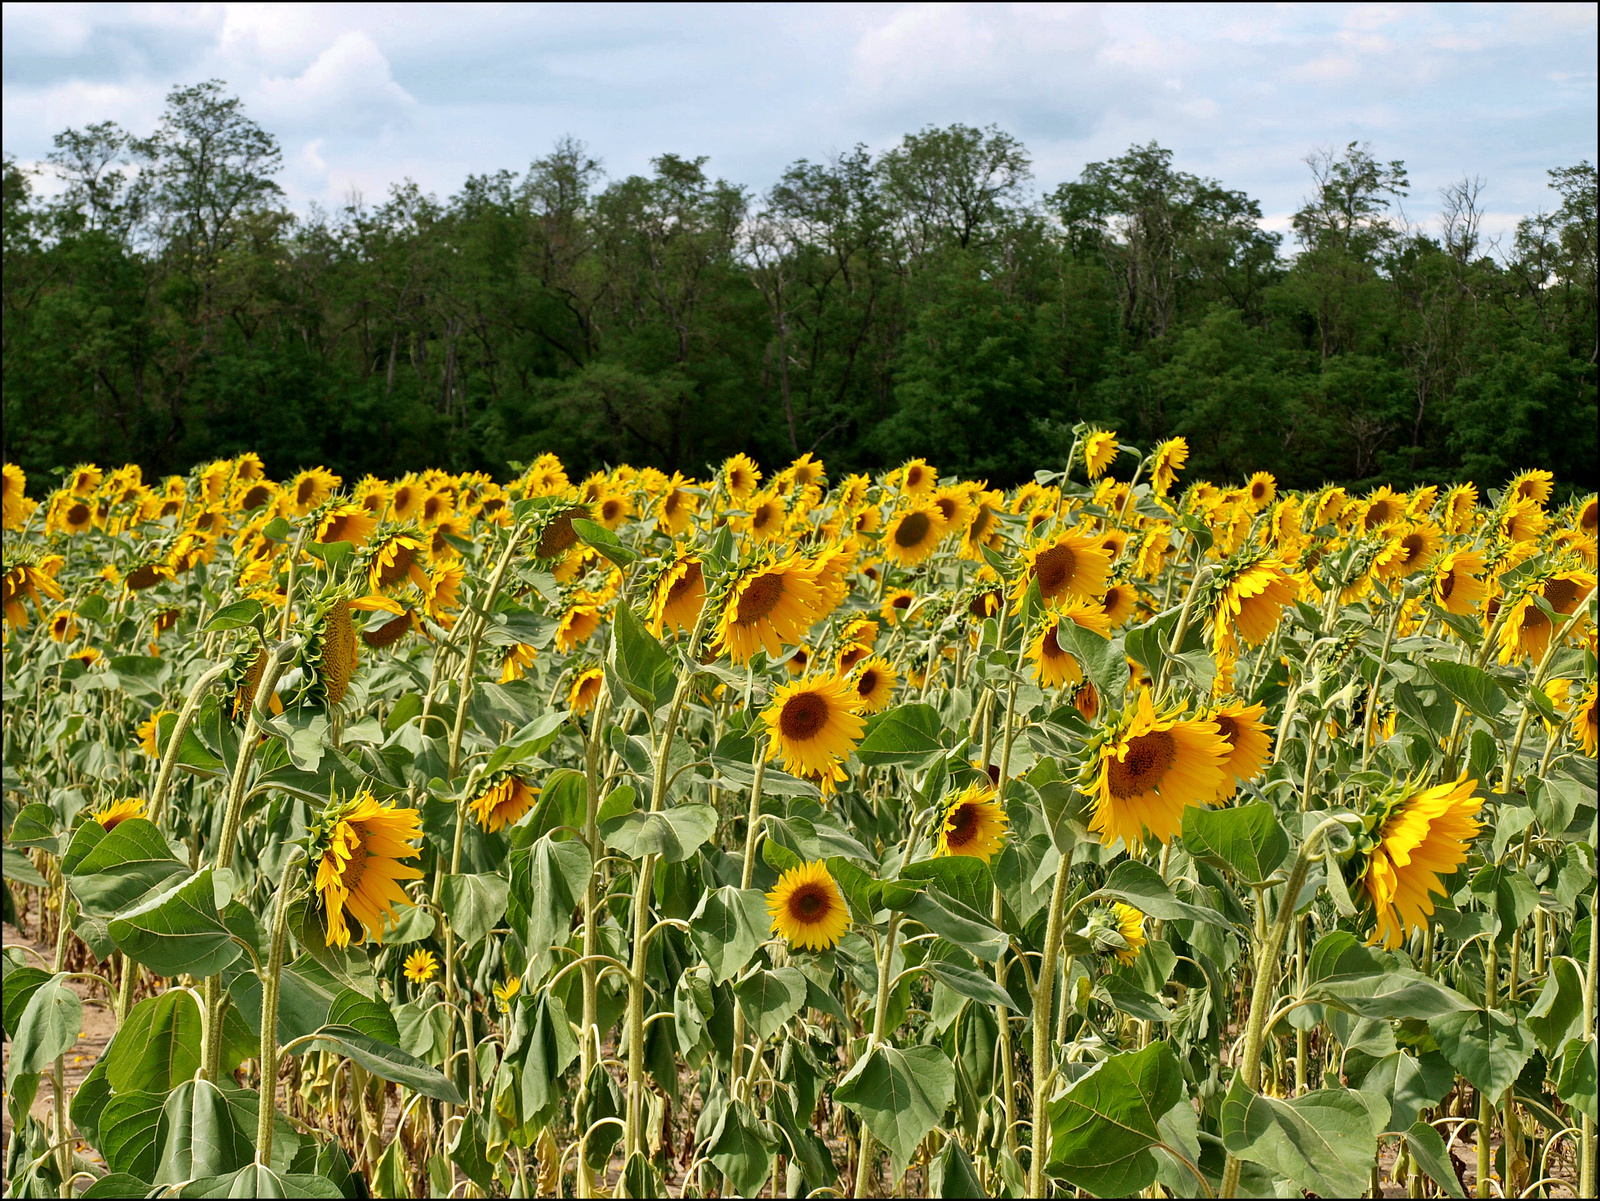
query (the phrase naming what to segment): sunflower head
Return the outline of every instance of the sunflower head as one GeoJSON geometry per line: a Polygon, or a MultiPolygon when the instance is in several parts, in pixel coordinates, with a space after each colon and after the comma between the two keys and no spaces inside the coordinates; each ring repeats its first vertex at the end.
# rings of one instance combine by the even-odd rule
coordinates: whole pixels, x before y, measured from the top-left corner
{"type": "Polygon", "coordinates": [[[1182,437],[1176,437],[1159,444],[1153,457],[1152,488],[1158,496],[1167,496],[1176,480],[1176,476],[1186,463],[1189,452],[1186,440],[1182,437]]]}
{"type": "Polygon", "coordinates": [[[1099,546],[1097,538],[1069,533],[1044,541],[1024,551],[1024,569],[1013,586],[1014,611],[1020,613],[1030,584],[1037,581],[1041,599],[1046,606],[1053,606],[1074,597],[1088,599],[1103,595],[1112,557],[1099,546]]]}
{"type": "Polygon", "coordinates": [[[706,600],[707,588],[701,560],[686,548],[678,548],[673,557],[658,574],[651,586],[648,623],[658,638],[668,631],[689,631],[693,629],[706,600]]]}
{"type": "Polygon", "coordinates": [[[1386,948],[1398,947],[1408,932],[1425,928],[1435,908],[1430,894],[1445,892],[1440,880],[1453,874],[1466,861],[1470,845],[1483,827],[1477,816],[1483,802],[1473,795],[1477,781],[1463,777],[1422,791],[1409,782],[1375,800],[1366,818],[1366,834],[1357,845],[1356,874],[1376,913],[1373,942],[1381,941],[1386,948]]]}
{"type": "Polygon", "coordinates": [[[931,504],[918,506],[902,511],[890,520],[882,540],[883,553],[892,561],[903,567],[915,566],[933,553],[946,529],[946,524],[940,510],[931,504]]]}
{"type": "Polygon", "coordinates": [[[534,558],[549,564],[563,559],[580,541],[572,523],[575,518],[592,519],[593,513],[589,505],[577,504],[553,496],[538,500],[539,507],[531,523],[529,540],[534,558]]]}
{"type": "Polygon", "coordinates": [[[1148,940],[1143,931],[1144,913],[1133,907],[1117,901],[1108,906],[1099,908],[1091,916],[1082,934],[1090,940],[1098,953],[1114,957],[1122,966],[1131,966],[1148,940]]]}
{"type": "Polygon", "coordinates": [[[371,938],[381,942],[384,929],[399,920],[396,906],[414,904],[401,888],[398,881],[422,878],[423,872],[398,860],[419,857],[420,851],[413,844],[422,838],[421,814],[416,809],[401,809],[380,804],[370,792],[363,791],[327,807],[309,831],[315,869],[314,886],[324,910],[327,946],[347,947],[353,936],[348,919],[354,918],[362,939],[371,938]]]}
{"type": "Polygon", "coordinates": [[[407,979],[420,986],[433,979],[438,969],[438,961],[431,951],[420,948],[409,953],[404,962],[404,974],[407,979]]]}
{"type": "Polygon", "coordinates": [[[717,624],[717,640],[735,663],[744,664],[762,648],[772,657],[780,655],[784,644],[798,644],[818,618],[824,601],[816,579],[816,568],[797,555],[776,561],[758,561],[737,573],[719,592],[723,600],[717,624]]]}
{"type": "Polygon", "coordinates": [[[1002,848],[1007,834],[1008,820],[1005,810],[996,798],[996,788],[985,778],[958,793],[944,805],[937,826],[935,856],[958,855],[980,858],[987,862],[1002,848]]]}
{"type": "Polygon", "coordinates": [[[313,704],[329,707],[336,706],[343,701],[358,663],[357,641],[351,615],[351,602],[341,589],[326,594],[315,607],[307,624],[306,640],[299,659],[307,677],[302,695],[313,704]]]}
{"type": "Polygon", "coordinates": [[[124,798],[109,803],[93,813],[91,819],[97,822],[108,832],[128,818],[142,818],[146,816],[146,802],[140,798],[124,798]]]}
{"type": "Polygon", "coordinates": [[[1090,826],[1107,846],[1121,838],[1130,849],[1141,847],[1146,831],[1164,844],[1181,829],[1185,807],[1211,801],[1223,783],[1232,750],[1215,721],[1183,718],[1180,711],[1156,712],[1149,690],[1141,690],[1138,702],[1099,739],[1098,749],[1085,766],[1085,790],[1096,798],[1095,810],[1090,826]]]}
{"type": "Polygon", "coordinates": [[[778,688],[763,715],[769,731],[768,759],[782,756],[785,770],[792,772],[821,773],[848,757],[864,731],[865,721],[857,714],[863,703],[856,688],[847,680],[836,676],[796,681],[778,688]]]}
{"type": "Polygon", "coordinates": [[[533,807],[541,791],[513,772],[504,772],[496,775],[482,785],[479,794],[469,803],[469,809],[481,827],[491,834],[516,823],[533,807]]]}
{"type": "Polygon", "coordinates": [[[1083,441],[1083,456],[1090,480],[1098,479],[1109,467],[1120,451],[1116,432],[1094,429],[1089,432],[1083,441]]]}
{"type": "Polygon", "coordinates": [[[493,992],[501,1011],[509,1011],[514,1000],[521,992],[521,977],[511,977],[494,986],[493,992]]]}
{"type": "Polygon", "coordinates": [[[177,716],[171,710],[156,709],[147,720],[139,725],[136,731],[142,753],[152,758],[160,758],[162,751],[159,739],[160,724],[163,718],[169,716],[177,716]]]}
{"type": "Polygon", "coordinates": [[[765,895],[771,918],[771,930],[793,944],[815,951],[827,950],[837,944],[851,924],[847,906],[840,890],[822,861],[800,864],[784,872],[772,890],[765,895]]]}

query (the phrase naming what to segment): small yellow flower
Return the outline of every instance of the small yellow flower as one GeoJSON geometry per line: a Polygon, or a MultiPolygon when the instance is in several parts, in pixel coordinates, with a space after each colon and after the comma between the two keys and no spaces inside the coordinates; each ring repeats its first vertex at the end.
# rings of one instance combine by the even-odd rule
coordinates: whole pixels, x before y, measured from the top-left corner
{"type": "Polygon", "coordinates": [[[797,945],[819,951],[836,945],[850,926],[850,920],[843,896],[824,864],[820,861],[799,865],[784,872],[774,888],[766,894],[767,907],[772,917],[771,930],[797,945]]]}
{"type": "Polygon", "coordinates": [[[404,963],[404,973],[406,978],[419,985],[425,984],[435,976],[439,964],[433,953],[425,949],[418,949],[409,954],[404,963]]]}
{"type": "Polygon", "coordinates": [[[521,980],[517,977],[513,977],[506,980],[501,984],[494,987],[493,992],[502,1010],[508,1011],[513,1000],[521,992],[521,980]]]}

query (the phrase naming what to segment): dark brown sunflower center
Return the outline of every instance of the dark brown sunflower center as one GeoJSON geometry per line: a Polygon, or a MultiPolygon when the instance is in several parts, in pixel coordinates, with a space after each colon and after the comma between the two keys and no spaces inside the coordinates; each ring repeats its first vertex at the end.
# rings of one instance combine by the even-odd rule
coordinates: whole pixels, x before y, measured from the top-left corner
{"type": "Polygon", "coordinates": [[[897,609],[903,610],[908,608],[912,602],[913,597],[909,595],[898,595],[891,600],[891,607],[897,609]]]}
{"type": "Polygon", "coordinates": [[[908,515],[897,525],[893,535],[896,545],[904,548],[917,546],[927,534],[931,525],[929,517],[925,513],[918,511],[908,515]]]}
{"type": "Polygon", "coordinates": [[[1054,546],[1042,552],[1035,561],[1035,573],[1043,596],[1048,599],[1058,594],[1074,577],[1076,566],[1076,553],[1067,546],[1054,546]]]}
{"type": "Polygon", "coordinates": [[[841,672],[847,671],[869,654],[871,649],[859,644],[852,644],[841,653],[839,659],[839,668],[841,672]]]}
{"type": "Polygon", "coordinates": [[[400,545],[393,548],[393,557],[387,565],[381,568],[379,582],[381,587],[391,586],[406,578],[411,568],[414,558],[414,551],[408,546],[400,545]]]}
{"type": "Polygon", "coordinates": [[[67,510],[67,522],[74,525],[86,523],[90,517],[90,510],[86,504],[79,502],[74,504],[67,510]]]}
{"type": "Polygon", "coordinates": [[[160,576],[153,565],[146,564],[139,567],[130,572],[126,581],[129,588],[135,590],[141,590],[151,587],[159,581],[160,576]]]}
{"type": "Polygon", "coordinates": [[[1176,742],[1169,731],[1156,731],[1129,739],[1127,755],[1120,761],[1114,758],[1110,762],[1108,783],[1112,795],[1118,798],[1127,798],[1144,794],[1159,786],[1176,757],[1176,742]]]}
{"type": "Polygon", "coordinates": [[[1525,609],[1522,621],[1522,629],[1525,633],[1548,625],[1549,621],[1542,610],[1530,605],[1525,609]]]}
{"type": "Polygon", "coordinates": [[[977,837],[981,823],[978,807],[968,802],[957,807],[955,811],[947,817],[945,833],[946,844],[953,847],[964,847],[977,837]]]}
{"type": "Polygon", "coordinates": [[[923,469],[919,467],[913,467],[908,469],[905,479],[905,484],[908,489],[913,489],[918,487],[922,484],[924,477],[923,469]]]}
{"type": "Polygon", "coordinates": [[[768,503],[764,503],[756,508],[752,516],[752,529],[761,530],[770,526],[775,519],[776,507],[768,503]]]}
{"type": "Polygon", "coordinates": [[[1044,632],[1042,644],[1042,652],[1044,657],[1048,659],[1056,659],[1062,657],[1063,653],[1058,640],[1058,626],[1053,625],[1044,632]]]}
{"type": "Polygon", "coordinates": [[[1267,492],[1266,486],[1264,482],[1255,482],[1251,488],[1251,498],[1259,501],[1265,497],[1267,492]]]}
{"type": "Polygon", "coordinates": [[[369,856],[366,845],[368,834],[365,824],[359,824],[353,827],[357,835],[357,842],[341,875],[343,886],[353,894],[358,889],[364,874],[369,856]]]}
{"type": "Polygon", "coordinates": [[[870,696],[879,687],[880,676],[877,670],[873,668],[867,668],[862,673],[857,683],[857,693],[862,696],[870,696]]]}
{"type": "Polygon", "coordinates": [[[686,596],[702,583],[703,577],[701,565],[698,561],[690,561],[686,566],[683,574],[669,586],[667,604],[674,604],[686,596]]]}
{"type": "Polygon", "coordinates": [[[1231,747],[1237,744],[1239,729],[1238,725],[1234,718],[1225,714],[1216,714],[1212,720],[1218,725],[1220,735],[1231,747]]]}
{"type": "Polygon", "coordinates": [[[1547,581],[1542,590],[1544,598],[1558,613],[1569,614],[1575,607],[1579,594],[1578,586],[1573,580],[1562,578],[1555,578],[1547,581]]]}
{"type": "Polygon", "coordinates": [[[1368,528],[1389,521],[1391,517],[1391,504],[1386,500],[1378,500],[1371,505],[1366,514],[1366,524],[1368,528]]]}
{"type": "Polygon", "coordinates": [[[1580,516],[1579,524],[1583,532],[1593,534],[1600,526],[1600,504],[1595,501],[1591,501],[1584,506],[1580,516]]]}
{"type": "Polygon", "coordinates": [[[1401,541],[1401,546],[1404,552],[1403,565],[1409,566],[1416,562],[1426,551],[1426,540],[1419,534],[1412,533],[1406,536],[1401,541]]]}
{"type": "Polygon", "coordinates": [[[300,483],[296,491],[296,503],[302,505],[307,504],[316,493],[316,482],[314,478],[307,478],[300,483]]]}
{"type": "Polygon", "coordinates": [[[957,503],[953,497],[940,497],[935,499],[934,503],[947,523],[952,520],[957,510],[957,503]]]}
{"type": "Polygon", "coordinates": [[[819,694],[807,692],[795,695],[786,702],[780,714],[779,726],[783,737],[793,741],[805,741],[811,739],[826,725],[829,714],[828,702],[819,694]]]}
{"type": "Polygon", "coordinates": [[[1442,599],[1449,599],[1457,585],[1457,573],[1452,570],[1444,576],[1439,585],[1439,592],[1442,599]]]}
{"type": "Polygon", "coordinates": [[[739,598],[737,622],[748,623],[766,617],[776,607],[784,592],[782,574],[770,572],[751,578],[739,598]]]}
{"type": "Polygon", "coordinates": [[[806,922],[815,922],[826,916],[831,908],[830,899],[821,887],[816,885],[808,885],[796,891],[790,898],[789,905],[791,915],[799,920],[806,922]]]}

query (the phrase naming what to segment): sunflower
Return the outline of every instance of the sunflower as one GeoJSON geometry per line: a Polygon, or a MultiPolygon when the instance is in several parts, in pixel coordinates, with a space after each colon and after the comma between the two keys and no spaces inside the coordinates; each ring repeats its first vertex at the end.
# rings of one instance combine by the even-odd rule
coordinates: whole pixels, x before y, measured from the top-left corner
{"type": "Polygon", "coordinates": [[[860,666],[854,678],[853,685],[861,710],[869,714],[879,712],[892,702],[895,687],[898,681],[898,675],[890,663],[882,657],[873,656],[860,666]]]}
{"type": "Polygon", "coordinates": [[[938,827],[935,856],[972,856],[988,862],[1003,846],[1007,832],[1008,819],[1004,809],[996,798],[996,788],[985,778],[961,791],[946,807],[938,827]]]}
{"type": "Polygon", "coordinates": [[[1184,437],[1175,437],[1160,444],[1155,451],[1152,478],[1152,487],[1157,496],[1166,496],[1176,480],[1176,475],[1185,465],[1190,450],[1184,437]]]}
{"type": "Polygon", "coordinates": [[[514,825],[533,806],[541,791],[515,774],[507,774],[486,787],[469,803],[469,810],[482,828],[492,834],[507,826],[514,825]]]}
{"type": "Polygon", "coordinates": [[[1144,915],[1142,911],[1120,902],[1113,902],[1109,917],[1124,946],[1114,948],[1112,952],[1122,966],[1132,966],[1148,940],[1143,932],[1144,915]]]}
{"type": "Polygon", "coordinates": [[[99,823],[106,831],[110,831],[123,821],[132,818],[144,818],[147,814],[145,801],[140,798],[126,798],[111,802],[93,813],[90,819],[99,823]]]}
{"type": "Polygon", "coordinates": [[[1103,844],[1110,845],[1120,837],[1131,852],[1138,850],[1147,831],[1165,845],[1181,828],[1184,808],[1214,799],[1226,775],[1232,749],[1213,720],[1184,720],[1173,714],[1157,715],[1148,690],[1142,690],[1136,708],[1126,715],[1087,766],[1092,778],[1088,789],[1096,798],[1095,813],[1089,827],[1100,835],[1103,844]]]}
{"type": "Polygon", "coordinates": [[[558,495],[565,492],[570,486],[570,480],[558,456],[548,451],[536,459],[523,478],[526,496],[558,495]]]}
{"type": "MultiPolygon", "coordinates": [[[[236,720],[243,716],[247,717],[255,699],[267,662],[267,652],[263,649],[256,652],[249,667],[241,670],[236,659],[234,676],[229,677],[236,680],[231,717],[236,720]]],[[[284,708],[281,698],[275,691],[267,701],[272,714],[283,714],[284,708]]]]}
{"type": "Polygon", "coordinates": [[[1271,737],[1268,725],[1264,720],[1266,705],[1247,706],[1242,702],[1235,702],[1212,711],[1208,717],[1218,726],[1220,734],[1230,749],[1225,778],[1217,793],[1218,800],[1236,796],[1238,782],[1252,780],[1261,773],[1270,755],[1271,737]]]}
{"type": "Polygon", "coordinates": [[[1432,578],[1432,598],[1435,604],[1456,615],[1471,615],[1488,592],[1488,585],[1478,576],[1486,567],[1485,555],[1477,552],[1459,551],[1450,554],[1439,560],[1434,567],[1432,578]]]}
{"type": "Polygon", "coordinates": [[[1136,612],[1138,604],[1138,592],[1132,584],[1124,582],[1109,585],[1100,599],[1100,606],[1107,621],[1112,628],[1121,628],[1136,612]]]}
{"type": "Polygon", "coordinates": [[[882,526],[882,513],[876,505],[867,505],[854,512],[849,520],[850,529],[855,534],[868,534],[877,532],[882,526]]]}
{"type": "Polygon", "coordinates": [[[1507,488],[1507,495],[1515,502],[1529,501],[1542,506],[1548,502],[1552,492],[1553,473],[1547,470],[1535,469],[1522,472],[1511,480],[1507,488]]]}
{"type": "Polygon", "coordinates": [[[1284,565],[1276,560],[1255,555],[1221,573],[1213,587],[1213,646],[1233,647],[1235,631],[1249,646],[1258,646],[1277,628],[1284,606],[1296,599],[1296,583],[1284,565]]]}
{"type": "Polygon", "coordinates": [[[765,899],[772,918],[770,929],[795,944],[816,951],[829,949],[838,943],[851,924],[844,898],[822,861],[803,863],[784,872],[765,899]]]}
{"type": "Polygon", "coordinates": [[[34,507],[26,498],[26,475],[19,466],[6,462],[3,466],[3,504],[0,508],[0,523],[6,530],[17,530],[23,528],[34,507]]]}
{"type": "Polygon", "coordinates": [[[1245,503],[1250,512],[1259,512],[1271,504],[1275,498],[1277,489],[1275,477],[1271,473],[1264,471],[1258,471],[1251,476],[1245,487],[1245,503]]]}
{"type": "Polygon", "coordinates": [[[0,603],[6,623],[24,629],[30,622],[23,602],[25,597],[32,600],[36,610],[42,611],[42,597],[57,600],[65,599],[62,590],[50,574],[34,563],[24,562],[6,566],[4,576],[0,580],[0,603]]]}
{"type": "Polygon", "coordinates": [[[1054,605],[1070,598],[1092,599],[1104,594],[1111,560],[1109,555],[1097,545],[1097,539],[1075,534],[1064,534],[1023,551],[1024,567],[1013,588],[1014,612],[1020,613],[1029,586],[1034,580],[1038,581],[1041,598],[1046,605],[1054,605]]]}
{"type": "Polygon", "coordinates": [[[888,626],[897,626],[916,600],[915,593],[907,589],[891,589],[885,596],[879,614],[888,626]]]}
{"type": "Polygon", "coordinates": [[[1373,533],[1385,526],[1401,519],[1406,514],[1406,499],[1403,494],[1396,494],[1386,485],[1378,488],[1361,502],[1359,529],[1364,533],[1373,533]]]}
{"type": "Polygon", "coordinates": [[[1445,495],[1442,517],[1446,531],[1453,535],[1463,534],[1471,528],[1475,517],[1479,496],[1477,488],[1469,483],[1453,486],[1445,495]]]}
{"type": "Polygon", "coordinates": [[[932,491],[937,482],[938,472],[920,457],[909,461],[896,473],[901,492],[907,495],[920,496],[932,491]]]}
{"type": "Polygon", "coordinates": [[[1095,429],[1088,434],[1083,443],[1083,454],[1088,475],[1091,480],[1098,479],[1116,458],[1119,451],[1116,432],[1095,429]]]}
{"type": "Polygon", "coordinates": [[[355,917],[364,938],[382,941],[383,928],[399,920],[395,906],[413,904],[396,881],[423,878],[423,872],[398,860],[418,857],[421,852],[411,844],[423,836],[419,811],[381,805],[370,792],[364,791],[327,811],[319,823],[318,843],[323,849],[316,871],[315,888],[320,895],[327,926],[326,945],[347,947],[352,938],[345,914],[355,917]]]}
{"type": "Polygon", "coordinates": [[[423,589],[425,610],[429,618],[445,629],[452,628],[456,619],[453,612],[461,606],[460,588],[466,577],[465,568],[456,565],[440,566],[429,574],[427,586],[423,589]]]}
{"type": "Polygon", "coordinates": [[[1543,597],[1555,612],[1564,616],[1572,614],[1596,587],[1596,575],[1580,570],[1565,570],[1557,573],[1543,583],[1540,590],[1543,597]]]}
{"type": "Polygon", "coordinates": [[[598,607],[587,603],[575,603],[566,608],[559,619],[555,639],[558,650],[568,654],[579,645],[587,641],[600,627],[601,619],[598,607]]]}
{"type": "Polygon", "coordinates": [[[287,487],[285,493],[287,512],[293,516],[304,516],[324,502],[341,485],[341,478],[321,466],[298,473],[287,487]]]}
{"type": "Polygon", "coordinates": [[[604,673],[600,667],[592,667],[579,672],[574,678],[568,692],[568,704],[572,714],[580,716],[590,710],[598,699],[604,682],[604,673]]]}
{"type": "Polygon", "coordinates": [[[903,567],[913,567],[931,555],[936,548],[946,528],[940,511],[931,504],[903,511],[893,518],[885,531],[882,543],[884,553],[890,560],[903,567]]]}
{"type": "Polygon", "coordinates": [[[1111,635],[1111,627],[1104,614],[1094,604],[1074,600],[1058,612],[1047,615],[1041,620],[1026,655],[1037,664],[1036,678],[1042,686],[1052,687],[1068,683],[1076,683],[1083,678],[1082,669],[1074,655],[1061,647],[1058,633],[1061,623],[1067,621],[1107,638],[1111,635]]]}
{"type": "Polygon", "coordinates": [[[1151,525],[1141,536],[1133,567],[1133,574],[1142,580],[1152,580],[1161,573],[1172,552],[1171,534],[1173,526],[1163,522],[1151,525]]]}
{"type": "Polygon", "coordinates": [[[798,644],[815,621],[822,600],[813,569],[796,555],[780,561],[750,568],[731,586],[718,623],[717,638],[735,663],[745,664],[758,649],[765,649],[769,656],[777,657],[784,643],[798,644]]]}
{"type": "Polygon", "coordinates": [[[538,656],[537,648],[527,644],[517,643],[505,648],[502,658],[502,667],[499,682],[503,684],[522,678],[538,656]]]}
{"type": "Polygon", "coordinates": [[[1537,541],[1544,533],[1549,524],[1549,517],[1538,503],[1530,500],[1512,502],[1505,505],[1497,520],[1496,528],[1501,537],[1512,543],[1529,543],[1537,541]]]}
{"type": "Polygon", "coordinates": [[[1580,532],[1591,537],[1595,536],[1600,527],[1600,500],[1594,495],[1590,495],[1579,508],[1576,515],[1576,524],[1580,532]]]}
{"type": "Polygon", "coordinates": [[[848,756],[864,732],[865,722],[856,712],[863,706],[858,691],[848,682],[836,676],[787,684],[777,689],[763,715],[771,736],[767,754],[769,759],[782,755],[786,772],[822,772],[848,756]]]}
{"type": "Polygon", "coordinates": [[[658,530],[674,538],[680,536],[689,528],[698,507],[699,497],[683,489],[688,482],[680,473],[675,473],[666,484],[666,490],[654,508],[658,530]]]}
{"type": "Polygon", "coordinates": [[[813,458],[811,452],[806,452],[790,464],[782,474],[782,479],[787,483],[792,494],[806,497],[809,503],[820,497],[821,487],[825,479],[825,470],[822,462],[813,458]]]}
{"type": "Polygon", "coordinates": [[[1335,486],[1327,489],[1316,498],[1313,506],[1312,529],[1336,526],[1341,520],[1346,509],[1352,507],[1347,494],[1342,487],[1335,486]]]}
{"type": "Polygon", "coordinates": [[[381,593],[401,587],[408,581],[425,590],[428,582],[422,563],[424,545],[419,538],[407,533],[394,533],[372,546],[368,553],[368,584],[370,592],[381,593]]]}
{"type": "Polygon", "coordinates": [[[722,480],[730,495],[737,500],[743,500],[754,494],[762,478],[762,474],[753,460],[743,453],[739,453],[725,461],[722,468],[722,480]]]}
{"type": "Polygon", "coordinates": [[[418,986],[425,984],[433,978],[438,969],[438,961],[431,951],[419,948],[408,955],[404,962],[404,976],[418,986]]]}
{"type": "Polygon", "coordinates": [[[65,642],[77,636],[79,629],[75,614],[71,609],[60,609],[49,620],[49,633],[52,640],[58,642],[65,642]]]}
{"type": "Polygon", "coordinates": [[[757,542],[768,542],[778,539],[783,533],[787,514],[784,499],[773,491],[753,498],[748,515],[740,524],[739,528],[757,542]]]}
{"type": "Polygon", "coordinates": [[[970,517],[962,534],[960,554],[964,558],[982,562],[982,547],[998,549],[1000,542],[1000,520],[997,514],[1004,497],[1000,492],[979,491],[972,500],[970,517]]]}
{"type": "Polygon", "coordinates": [[[1083,680],[1076,685],[1070,694],[1070,703],[1087,722],[1094,722],[1099,711],[1099,695],[1091,681],[1083,680]]]}
{"type": "Polygon", "coordinates": [[[872,656],[871,644],[859,642],[847,642],[838,650],[835,661],[836,672],[841,675],[848,674],[861,662],[872,656]]]}
{"type": "Polygon", "coordinates": [[[136,733],[142,752],[152,758],[159,758],[163,752],[159,742],[159,731],[162,718],[166,716],[175,716],[171,710],[156,709],[147,720],[138,726],[136,733]]]}
{"type": "Polygon", "coordinates": [[[1366,864],[1362,883],[1376,910],[1376,925],[1371,941],[1381,941],[1388,950],[1398,947],[1408,931],[1425,928],[1434,909],[1430,893],[1445,894],[1440,880],[1454,873],[1466,860],[1470,844],[1482,828],[1476,816],[1484,803],[1472,795],[1477,782],[1463,777],[1452,783],[1447,783],[1382,804],[1376,825],[1376,842],[1366,864]]]}
{"type": "Polygon", "coordinates": [[[690,631],[695,626],[706,598],[706,587],[701,562],[688,551],[680,548],[671,563],[658,577],[652,590],[648,613],[648,624],[658,638],[667,630],[690,631]]]}
{"type": "Polygon", "coordinates": [[[104,476],[103,471],[94,464],[79,464],[70,474],[68,486],[72,494],[78,496],[90,496],[98,489],[104,476]]]}
{"type": "Polygon", "coordinates": [[[1577,701],[1572,720],[1575,733],[1582,748],[1588,756],[1595,757],[1600,740],[1600,716],[1597,712],[1597,690],[1595,681],[1591,680],[1577,701]]]}
{"type": "Polygon", "coordinates": [[[521,990],[521,977],[510,977],[494,987],[493,992],[502,1011],[509,1011],[512,1003],[521,990]]]}

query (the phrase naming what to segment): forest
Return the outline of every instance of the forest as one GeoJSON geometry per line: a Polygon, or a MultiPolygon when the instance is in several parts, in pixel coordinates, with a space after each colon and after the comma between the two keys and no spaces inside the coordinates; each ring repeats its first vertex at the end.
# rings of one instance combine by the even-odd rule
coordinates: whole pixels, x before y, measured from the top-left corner
{"type": "Polygon", "coordinates": [[[1011,487],[1068,454],[1074,423],[1103,423],[1138,445],[1184,436],[1195,476],[1235,481],[1268,469],[1288,488],[1499,480],[1528,467],[1553,471],[1564,496],[1596,485],[1596,169],[1589,162],[1551,168],[1549,207],[1524,217],[1506,239],[1484,235],[1483,181],[1469,176],[1437,196],[1414,194],[1405,165],[1361,144],[1308,152],[1307,195],[1286,237],[1264,229],[1257,200],[1185,170],[1155,141],[1054,184],[1035,177],[1026,146],[1000,128],[928,127],[879,154],[865,147],[790,166],[764,193],[707,174],[707,157],[662,153],[649,176],[607,177],[595,150],[565,137],[525,169],[476,174],[444,201],[403,180],[381,202],[354,197],[341,211],[292,212],[278,183],[282,150],[220,81],[173,89],[157,129],[144,135],[108,122],[63,131],[38,173],[7,155],[4,168],[4,454],[41,486],[76,462],[136,463],[159,475],[251,449],[276,477],[321,464],[349,479],[432,467],[507,475],[547,451],[578,472],[623,462],[694,474],[738,451],[777,465],[809,451],[840,471],[877,471],[923,455],[951,474],[1011,487]]]}

